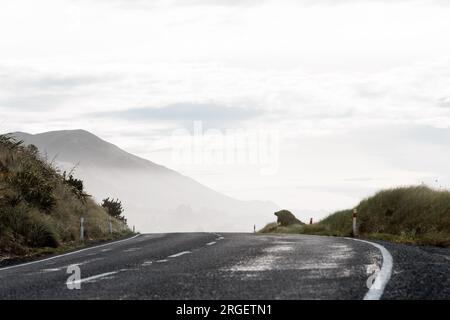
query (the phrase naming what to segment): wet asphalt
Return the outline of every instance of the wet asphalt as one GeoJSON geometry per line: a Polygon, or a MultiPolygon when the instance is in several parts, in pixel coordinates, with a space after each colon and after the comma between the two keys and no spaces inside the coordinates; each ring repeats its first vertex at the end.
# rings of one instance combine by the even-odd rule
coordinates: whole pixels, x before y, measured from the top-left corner
{"type": "MultiPolygon", "coordinates": [[[[142,299],[163,300],[170,299],[193,300],[213,300],[330,299],[359,300],[364,298],[370,287],[368,280],[383,266],[383,258],[379,250],[370,244],[343,238],[300,235],[267,235],[236,233],[170,233],[166,234],[144,234],[125,241],[112,243],[44,261],[0,269],[0,299],[83,299],[142,299]]],[[[377,242],[385,247],[393,257],[392,274],[381,299],[450,299],[450,249],[420,247],[377,242]]]]}

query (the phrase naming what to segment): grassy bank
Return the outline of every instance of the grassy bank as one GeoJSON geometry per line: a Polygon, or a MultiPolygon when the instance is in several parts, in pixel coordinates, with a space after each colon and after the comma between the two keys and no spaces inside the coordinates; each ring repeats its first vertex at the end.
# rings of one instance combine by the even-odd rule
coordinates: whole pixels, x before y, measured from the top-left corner
{"type": "MultiPolygon", "coordinates": [[[[356,208],[358,209],[358,224],[360,236],[364,238],[384,240],[401,243],[450,247],[450,191],[437,191],[425,186],[412,186],[385,190],[379,192],[373,196],[361,201],[356,208]]],[[[285,227],[279,227],[275,224],[270,224],[261,230],[262,233],[295,233],[340,236],[352,236],[352,209],[334,213],[315,224],[302,226],[296,225],[285,227]]]]}
{"type": "Polygon", "coordinates": [[[6,135],[0,135],[0,260],[13,257],[20,257],[53,252],[59,252],[83,245],[93,241],[106,240],[121,237],[131,233],[127,226],[122,221],[112,218],[113,234],[109,234],[108,215],[106,210],[94,202],[80,187],[81,181],[61,175],[53,165],[42,159],[35,147],[31,146],[27,147],[6,135]],[[85,242],[80,241],[80,217],[85,218],[85,242]]]}

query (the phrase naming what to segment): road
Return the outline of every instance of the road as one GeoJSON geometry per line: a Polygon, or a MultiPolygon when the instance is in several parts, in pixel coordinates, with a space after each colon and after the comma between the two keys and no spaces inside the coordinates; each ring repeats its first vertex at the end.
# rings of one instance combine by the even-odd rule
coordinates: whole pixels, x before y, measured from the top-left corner
{"type": "MultiPolygon", "coordinates": [[[[450,249],[438,249],[381,243],[393,260],[389,262],[380,249],[370,243],[341,238],[300,235],[267,235],[228,233],[169,233],[165,234],[144,234],[137,237],[35,262],[0,269],[0,299],[252,299],[363,299],[368,297],[371,279],[384,277],[380,294],[382,299],[450,299],[450,249]],[[67,285],[68,277],[75,275],[66,273],[79,267],[81,279],[68,283],[81,288],[70,290],[67,285]]],[[[380,291],[378,284],[375,290],[380,291]]]]}

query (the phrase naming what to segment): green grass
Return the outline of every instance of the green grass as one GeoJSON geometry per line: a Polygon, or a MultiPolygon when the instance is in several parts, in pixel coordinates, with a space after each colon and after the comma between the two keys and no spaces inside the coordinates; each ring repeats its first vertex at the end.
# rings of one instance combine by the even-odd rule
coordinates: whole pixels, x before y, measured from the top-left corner
{"type": "MultiPolygon", "coordinates": [[[[434,190],[425,186],[410,186],[384,190],[360,202],[357,207],[358,211],[358,221],[360,236],[364,238],[384,240],[394,242],[412,244],[441,246],[450,247],[450,192],[434,190]]],[[[312,225],[306,225],[302,227],[289,227],[285,230],[273,225],[264,227],[260,232],[278,232],[342,236],[352,236],[352,209],[348,210],[339,211],[330,215],[317,223],[312,225]]]]}
{"type": "Polygon", "coordinates": [[[116,238],[131,233],[127,226],[122,222],[116,219],[112,219],[113,229],[113,235],[109,235],[108,220],[108,213],[88,196],[82,196],[71,186],[67,182],[57,169],[39,156],[36,149],[32,147],[26,147],[8,136],[0,135],[0,258],[26,256],[48,252],[57,252],[84,245],[89,242],[116,238]],[[80,217],[85,217],[85,242],[80,241],[80,217]]]}
{"type": "Polygon", "coordinates": [[[263,229],[258,232],[263,233],[301,233],[301,230],[302,232],[304,226],[299,224],[295,224],[288,226],[280,226],[276,223],[271,223],[267,225],[263,228],[263,229]]]}

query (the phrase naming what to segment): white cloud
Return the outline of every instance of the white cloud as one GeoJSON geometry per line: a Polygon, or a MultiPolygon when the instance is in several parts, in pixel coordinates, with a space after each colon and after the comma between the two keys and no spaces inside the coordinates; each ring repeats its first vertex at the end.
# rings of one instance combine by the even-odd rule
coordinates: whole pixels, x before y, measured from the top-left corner
{"type": "MultiPolygon", "coordinates": [[[[338,134],[357,134],[360,130],[402,125],[450,128],[450,60],[450,45],[446,37],[450,32],[449,7],[439,1],[340,1],[338,6],[335,1],[238,1],[94,1],[46,0],[40,1],[3,1],[0,17],[0,125],[3,131],[20,131],[36,132],[58,129],[85,128],[127,149],[170,166],[170,152],[166,151],[167,133],[179,127],[177,119],[154,117],[137,121],[129,117],[104,117],[99,119],[98,114],[118,115],[131,109],[156,108],[182,104],[201,106],[213,105],[250,108],[258,115],[258,124],[277,129],[282,133],[286,173],[264,180],[248,168],[212,168],[176,167],[184,172],[223,190],[250,198],[277,198],[281,205],[288,202],[294,207],[301,207],[303,203],[291,203],[299,191],[298,184],[289,182],[289,174],[306,180],[304,185],[310,185],[321,171],[319,185],[334,184],[332,189],[322,187],[322,192],[333,192],[342,185],[340,176],[332,177],[333,169],[351,178],[363,176],[365,170],[349,160],[357,158],[372,163],[378,175],[396,177],[387,181],[392,184],[415,181],[417,177],[428,174],[424,162],[412,164],[412,175],[404,171],[398,162],[377,165],[379,159],[361,155],[362,146],[347,150],[349,156],[340,160],[342,165],[327,171],[321,158],[333,156],[328,149],[330,136],[338,134]],[[304,150],[298,150],[299,140],[314,139],[324,147],[316,149],[311,159],[303,163],[304,150]],[[215,172],[216,176],[211,180],[207,172],[215,172]]],[[[335,194],[327,209],[353,202],[361,195],[352,191],[343,198],[335,194]]],[[[251,117],[243,121],[237,116],[234,120],[244,127],[256,125],[251,117]]],[[[433,174],[447,175],[446,169],[439,165],[433,174]]],[[[370,188],[386,185],[375,178],[370,188]]]]}

